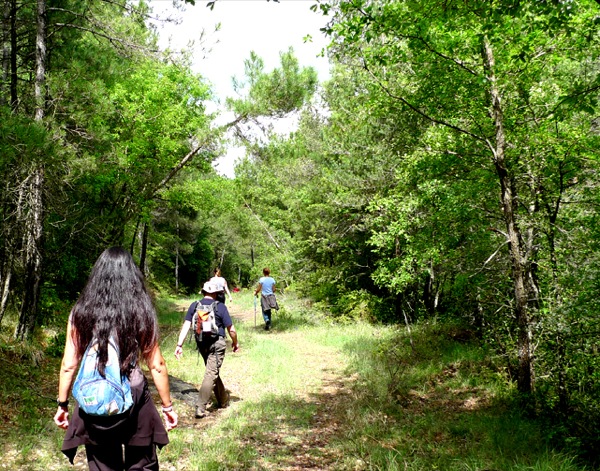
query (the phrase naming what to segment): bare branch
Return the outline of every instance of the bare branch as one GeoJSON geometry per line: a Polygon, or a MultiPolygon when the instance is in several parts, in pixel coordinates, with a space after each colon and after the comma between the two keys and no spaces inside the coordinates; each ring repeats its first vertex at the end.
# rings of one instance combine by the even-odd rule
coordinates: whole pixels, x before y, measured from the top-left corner
{"type": "Polygon", "coordinates": [[[251,213],[258,221],[274,244],[277,249],[281,252],[281,248],[273,236],[268,229],[266,225],[260,218],[252,209],[250,205],[245,201],[244,202],[245,205],[251,213]]]}
{"type": "Polygon", "coordinates": [[[447,122],[433,117],[429,115],[411,103],[403,97],[392,93],[387,86],[383,84],[379,78],[371,71],[364,59],[363,60],[363,67],[373,78],[385,93],[392,98],[399,101],[407,106],[416,113],[431,122],[444,126],[471,137],[478,141],[483,142],[489,145],[487,138],[479,136],[469,131],[447,122]]]}
{"type": "Polygon", "coordinates": [[[113,44],[117,45],[124,46],[131,49],[142,50],[156,53],[160,51],[157,49],[150,49],[124,40],[120,38],[114,37],[107,34],[103,33],[81,26],[73,24],[67,23],[55,23],[56,26],[66,27],[70,27],[76,29],[88,32],[96,36],[106,39],[113,44]]]}

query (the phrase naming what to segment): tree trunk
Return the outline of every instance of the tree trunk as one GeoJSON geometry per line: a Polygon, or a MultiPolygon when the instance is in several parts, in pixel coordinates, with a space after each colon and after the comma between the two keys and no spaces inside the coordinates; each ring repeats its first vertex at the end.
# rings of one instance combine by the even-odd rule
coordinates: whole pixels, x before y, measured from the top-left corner
{"type": "Polygon", "coordinates": [[[0,105],[5,106],[9,101],[9,93],[10,63],[11,41],[10,43],[11,21],[11,1],[5,0],[4,4],[2,22],[2,74],[0,86],[0,105]]]}
{"type": "Polygon", "coordinates": [[[434,315],[437,309],[438,295],[436,287],[435,268],[432,262],[430,262],[430,269],[427,275],[424,283],[423,292],[423,303],[429,315],[434,315]]]}
{"type": "Polygon", "coordinates": [[[37,318],[38,312],[42,273],[43,220],[43,201],[42,197],[44,181],[44,173],[41,164],[34,162],[34,168],[26,181],[25,192],[26,197],[25,208],[25,233],[24,237],[25,253],[25,290],[18,323],[15,333],[16,338],[22,340],[30,337],[33,332],[37,318]]]}
{"type": "Polygon", "coordinates": [[[147,274],[146,259],[147,249],[149,230],[149,226],[147,222],[145,222],[143,227],[142,240],[140,252],[140,262],[139,267],[142,273],[146,276],[147,274]]]}
{"type": "Polygon", "coordinates": [[[515,301],[515,312],[517,323],[518,362],[517,385],[520,392],[529,394],[532,390],[533,370],[531,348],[531,327],[529,307],[530,291],[527,281],[532,279],[528,263],[524,253],[522,235],[517,223],[517,196],[514,184],[514,176],[510,174],[507,164],[505,151],[507,146],[504,128],[501,98],[494,71],[494,56],[490,45],[486,38],[483,45],[483,59],[488,80],[490,84],[491,114],[495,127],[495,143],[489,143],[493,156],[493,161],[500,184],[503,216],[506,227],[506,234],[509,244],[509,255],[511,262],[515,301]]]}
{"type": "MultiPolygon", "coordinates": [[[[38,312],[42,273],[43,222],[44,218],[43,208],[44,169],[41,161],[33,163],[31,172],[26,180],[25,189],[26,200],[25,207],[24,241],[25,255],[25,291],[18,324],[15,333],[15,337],[22,340],[30,337],[34,329],[38,312]]],[[[41,125],[44,118],[45,100],[46,48],[46,0],[37,0],[36,65],[35,90],[35,120],[41,125]]]]}
{"type": "Polygon", "coordinates": [[[569,393],[566,381],[566,364],[565,366],[566,350],[563,336],[559,333],[556,338],[557,346],[557,359],[558,383],[557,388],[559,401],[558,404],[558,409],[563,418],[567,416],[569,400],[569,393]]]}
{"type": "Polygon", "coordinates": [[[139,216],[136,222],[135,229],[133,232],[133,234],[130,246],[130,253],[133,257],[134,256],[135,244],[136,239],[138,235],[138,232],[141,219],[139,216]]]}
{"type": "Polygon", "coordinates": [[[2,64],[3,71],[2,76],[2,103],[6,104],[8,100],[13,111],[15,112],[18,104],[17,85],[18,76],[17,71],[17,38],[16,23],[17,7],[16,0],[5,0],[3,16],[3,41],[2,64]]]}
{"type": "Polygon", "coordinates": [[[36,46],[36,66],[35,89],[35,102],[36,106],[34,119],[40,124],[44,118],[45,104],[45,82],[47,55],[46,32],[46,0],[37,0],[37,23],[36,46]]]}
{"type": "MultiPolygon", "coordinates": [[[[0,287],[0,325],[5,312],[8,302],[10,290],[10,285],[13,273],[15,256],[15,250],[14,243],[16,238],[14,232],[15,227],[18,226],[15,222],[13,211],[13,205],[8,202],[10,197],[9,194],[13,193],[14,189],[8,181],[12,180],[8,175],[6,185],[0,198],[3,202],[0,215],[3,221],[0,232],[0,239],[3,243],[0,247],[0,274],[1,278],[0,287]]],[[[22,193],[18,192],[19,196],[22,193]]]]}
{"type": "Polygon", "coordinates": [[[175,265],[175,294],[178,294],[179,286],[179,248],[177,244],[176,248],[175,265]]]}
{"type": "Polygon", "coordinates": [[[179,256],[180,258],[179,251],[179,224],[177,221],[176,228],[176,232],[177,238],[175,244],[176,245],[175,250],[175,293],[178,294],[179,286],[179,256]]]}
{"type": "Polygon", "coordinates": [[[0,306],[0,324],[1,324],[6,308],[8,302],[10,286],[10,282],[12,277],[12,271],[11,262],[7,262],[4,275],[2,279],[0,306]]]}

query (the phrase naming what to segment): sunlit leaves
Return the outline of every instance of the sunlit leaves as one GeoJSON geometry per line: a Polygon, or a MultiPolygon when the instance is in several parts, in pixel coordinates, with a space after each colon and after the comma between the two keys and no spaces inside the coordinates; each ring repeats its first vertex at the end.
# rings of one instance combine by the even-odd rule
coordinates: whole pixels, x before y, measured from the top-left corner
{"type": "Polygon", "coordinates": [[[139,165],[143,163],[158,165],[161,178],[186,152],[191,146],[198,132],[207,125],[207,118],[204,114],[203,100],[208,99],[208,89],[201,79],[173,65],[169,66],[149,62],[141,64],[129,77],[114,88],[113,95],[115,110],[115,135],[120,143],[119,149],[120,161],[126,165],[139,165]]]}

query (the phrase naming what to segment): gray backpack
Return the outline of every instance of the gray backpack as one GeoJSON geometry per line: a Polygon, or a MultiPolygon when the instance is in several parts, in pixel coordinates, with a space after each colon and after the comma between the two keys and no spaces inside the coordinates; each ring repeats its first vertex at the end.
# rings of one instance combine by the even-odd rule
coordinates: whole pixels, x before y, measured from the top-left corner
{"type": "Polygon", "coordinates": [[[196,309],[193,316],[192,322],[192,326],[196,342],[199,344],[204,340],[210,340],[215,339],[218,335],[219,330],[215,319],[218,301],[215,301],[209,305],[205,305],[198,301],[197,302],[196,309]]]}

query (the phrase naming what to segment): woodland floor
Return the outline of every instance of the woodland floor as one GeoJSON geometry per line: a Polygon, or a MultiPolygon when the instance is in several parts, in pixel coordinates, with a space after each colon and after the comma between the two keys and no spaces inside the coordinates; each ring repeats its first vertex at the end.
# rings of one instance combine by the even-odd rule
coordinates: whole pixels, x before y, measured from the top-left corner
{"type": "MultiPolygon", "coordinates": [[[[540,429],[501,401],[493,402],[494,390],[483,381],[471,382],[464,380],[490,374],[471,351],[456,350],[446,358],[436,356],[435,369],[422,357],[427,370],[408,390],[398,390],[390,414],[384,408],[370,407],[368,391],[359,385],[366,379],[348,374],[349,359],[340,348],[341,343],[322,340],[331,336],[330,330],[291,328],[275,313],[272,331],[264,331],[260,312],[243,308],[234,301],[229,308],[240,336],[241,352],[233,354],[229,345],[220,375],[231,396],[230,408],[222,409],[209,408],[209,415],[201,420],[194,417],[196,399],[204,371],[191,343],[185,346],[183,360],[177,363],[171,351],[163,349],[170,375],[171,394],[179,417],[178,429],[170,434],[171,442],[159,455],[160,469],[168,471],[218,470],[233,471],[285,470],[362,471],[369,469],[386,469],[386,464],[375,468],[365,460],[390,456],[395,469],[428,470],[436,469],[573,471],[580,470],[575,461],[547,447],[540,429]],[[212,446],[213,462],[203,462],[206,456],[203,446],[212,446]],[[226,438],[233,458],[225,457],[221,438],[226,438]]],[[[52,422],[58,379],[58,362],[24,357],[22,352],[8,351],[0,365],[0,470],[59,471],[88,469],[84,449],[80,448],[73,468],[59,450],[63,434],[52,422]],[[40,365],[35,368],[19,368],[23,362],[40,365]]],[[[176,325],[189,306],[183,302],[167,309],[180,313],[167,325],[161,325],[162,344],[173,348],[181,325],[176,325]]],[[[148,381],[156,403],[160,406],[153,382],[148,381]]],[[[366,337],[352,336],[362,342],[374,338],[370,332],[366,337]]],[[[449,332],[452,341],[460,342],[461,338],[449,332]]],[[[357,345],[349,344],[355,355],[357,345]]],[[[376,344],[365,345],[365,352],[376,344]]]]}

